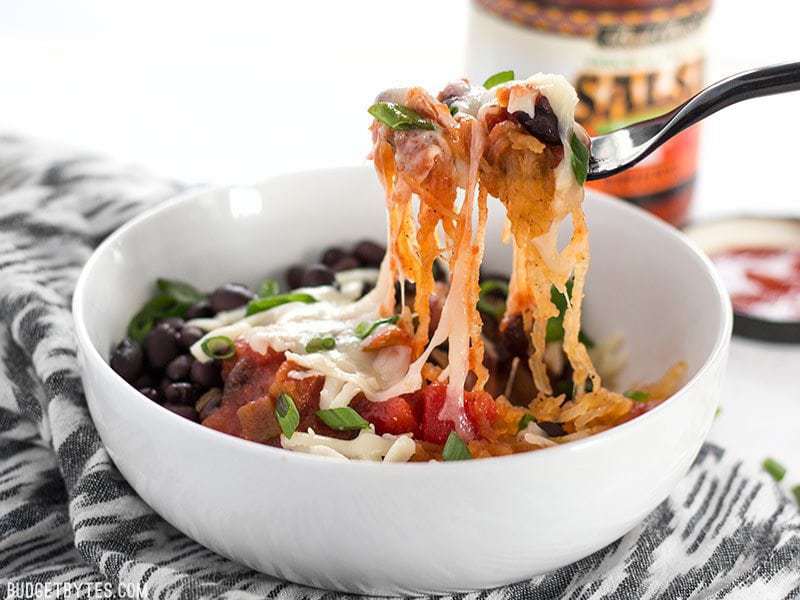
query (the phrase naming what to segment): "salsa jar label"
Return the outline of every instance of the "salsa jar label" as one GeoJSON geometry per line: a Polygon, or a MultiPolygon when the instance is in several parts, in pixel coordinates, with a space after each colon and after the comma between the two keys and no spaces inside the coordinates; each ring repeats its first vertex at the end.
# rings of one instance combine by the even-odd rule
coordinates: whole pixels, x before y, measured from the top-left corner
{"type": "MultiPolygon", "coordinates": [[[[575,86],[580,102],[576,110],[576,118],[592,135],[601,134],[667,112],[700,90],[704,79],[704,49],[705,27],[712,0],[475,0],[470,19],[467,59],[469,77],[477,81],[502,68],[514,68],[520,77],[539,72],[563,73],[575,86]]],[[[611,178],[591,183],[592,187],[629,200],[678,225],[683,224],[689,209],[697,166],[699,134],[696,126],[671,140],[634,168],[611,178]]]]}

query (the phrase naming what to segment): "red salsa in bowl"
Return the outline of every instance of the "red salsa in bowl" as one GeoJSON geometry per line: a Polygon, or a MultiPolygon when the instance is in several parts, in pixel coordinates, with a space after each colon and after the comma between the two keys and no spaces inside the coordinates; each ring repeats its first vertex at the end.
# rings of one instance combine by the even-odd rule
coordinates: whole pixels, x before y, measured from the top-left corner
{"type": "Polygon", "coordinates": [[[737,312],[772,321],[800,321],[800,249],[792,249],[761,247],[734,248],[712,254],[711,258],[719,270],[730,293],[733,306],[737,312]]]}
{"type": "Polygon", "coordinates": [[[748,218],[730,219],[696,225],[686,231],[706,252],[716,267],[729,293],[735,314],[734,333],[746,337],[775,342],[800,343],[800,221],[792,218],[748,218]]]}

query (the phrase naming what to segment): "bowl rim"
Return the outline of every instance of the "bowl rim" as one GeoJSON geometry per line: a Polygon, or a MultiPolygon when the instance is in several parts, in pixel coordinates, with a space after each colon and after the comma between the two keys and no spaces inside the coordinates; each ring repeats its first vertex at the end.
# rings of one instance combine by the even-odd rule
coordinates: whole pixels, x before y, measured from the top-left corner
{"type": "MultiPolygon", "coordinates": [[[[185,427],[188,435],[194,430],[198,435],[206,436],[210,443],[223,444],[243,452],[257,453],[267,459],[272,458],[301,463],[320,464],[351,469],[379,469],[410,470],[421,473],[429,469],[485,469],[500,468],[513,462],[547,460],[551,457],[578,453],[586,449],[627,434],[635,428],[644,426],[689,392],[725,354],[731,340],[733,321],[732,308],[723,284],[710,260],[691,239],[677,229],[641,209],[602,192],[587,189],[587,194],[604,203],[613,204],[615,210],[626,212],[631,218],[655,227],[688,247],[694,259],[701,264],[717,295],[720,310],[717,334],[713,348],[695,374],[680,387],[678,391],[653,409],[635,418],[588,437],[562,444],[533,451],[480,459],[475,461],[431,461],[416,463],[389,463],[360,460],[332,460],[328,457],[299,452],[295,452],[250,441],[217,431],[174,414],[146,398],[114,371],[91,340],[83,315],[87,283],[95,265],[111,246],[127,236],[129,232],[156,218],[162,213],[205,196],[221,195],[232,189],[249,188],[258,190],[278,180],[311,177],[322,175],[349,177],[356,176],[369,168],[368,164],[297,170],[275,174],[251,184],[195,187],[184,191],[147,209],[121,225],[104,239],[94,250],[82,268],[74,289],[71,307],[79,349],[101,364],[101,368],[136,395],[146,411],[151,411],[155,419],[170,418],[176,427],[185,427]]],[[[87,360],[81,362],[81,370],[92,368],[87,360]]]]}

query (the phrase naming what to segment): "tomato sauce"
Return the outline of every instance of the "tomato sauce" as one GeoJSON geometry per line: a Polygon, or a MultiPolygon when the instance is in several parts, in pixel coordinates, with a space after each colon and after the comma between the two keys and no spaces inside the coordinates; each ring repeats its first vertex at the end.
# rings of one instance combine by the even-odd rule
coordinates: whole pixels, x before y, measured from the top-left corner
{"type": "Polygon", "coordinates": [[[733,306],[736,312],[771,321],[785,322],[800,321],[800,249],[791,249],[756,247],[730,249],[713,254],[711,258],[717,267],[730,294],[733,306]]]}

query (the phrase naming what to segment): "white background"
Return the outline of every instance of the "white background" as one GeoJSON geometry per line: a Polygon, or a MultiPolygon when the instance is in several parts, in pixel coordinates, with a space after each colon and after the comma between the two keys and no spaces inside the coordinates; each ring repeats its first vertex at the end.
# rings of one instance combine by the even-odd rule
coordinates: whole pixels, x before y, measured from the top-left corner
{"type": "MultiPolygon", "coordinates": [[[[248,2],[233,0],[218,2],[146,0],[118,2],[77,0],[68,3],[40,0],[0,2],[0,129],[55,140],[148,166],[156,172],[189,181],[245,184],[275,172],[363,161],[368,145],[366,108],[376,91],[395,84],[414,82],[434,88],[464,71],[464,53],[471,12],[466,0],[248,2]]],[[[742,211],[800,214],[797,190],[800,94],[752,101],[724,111],[704,124],[701,174],[696,212],[699,216],[742,211]]],[[[755,463],[770,454],[791,468],[786,483],[800,484],[800,349],[734,340],[722,411],[711,437],[755,463]]],[[[758,65],[800,60],[800,4],[783,0],[761,0],[757,3],[717,0],[708,37],[710,80],[758,65]]]]}

